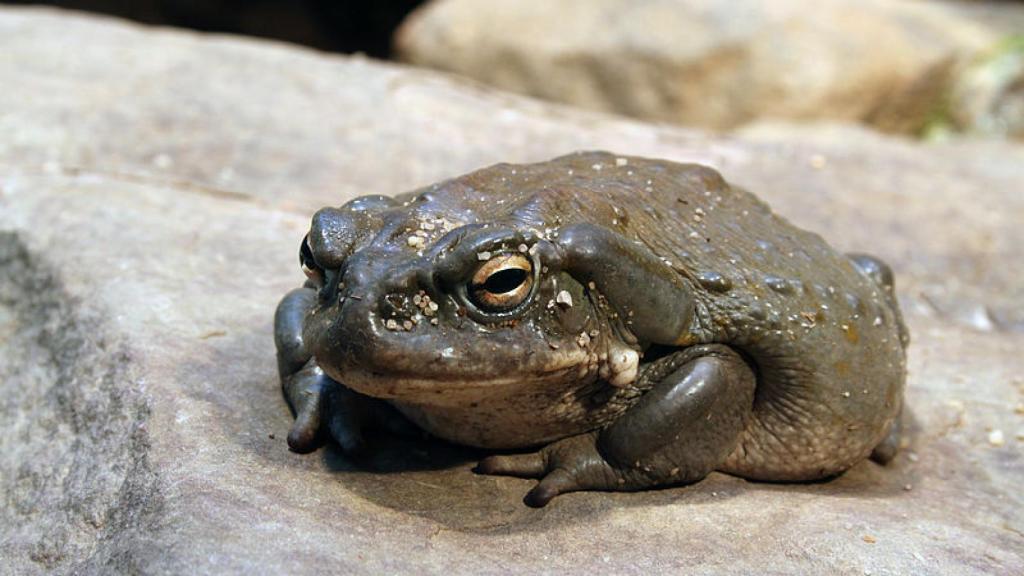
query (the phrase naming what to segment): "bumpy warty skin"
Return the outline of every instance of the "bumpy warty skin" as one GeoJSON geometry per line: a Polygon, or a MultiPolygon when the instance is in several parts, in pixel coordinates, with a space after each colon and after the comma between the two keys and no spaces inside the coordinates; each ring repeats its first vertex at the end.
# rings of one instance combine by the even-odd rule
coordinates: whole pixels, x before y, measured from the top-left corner
{"type": "Polygon", "coordinates": [[[428,432],[460,443],[497,449],[535,446],[604,426],[622,415],[653,383],[642,375],[666,350],[721,343],[740,353],[753,368],[757,380],[751,420],[720,470],[756,480],[804,480],[831,476],[868,456],[886,435],[902,408],[907,338],[891,287],[870,277],[815,234],[794,227],[750,193],[729,184],[712,168],[600,153],[578,153],[539,164],[493,166],[389,200],[376,196],[336,209],[348,226],[314,224],[309,244],[326,269],[336,265],[339,273],[320,291],[319,304],[308,314],[303,334],[321,368],[334,379],[363,394],[386,400],[428,432]],[[634,270],[634,261],[608,261],[602,273],[631,276],[639,303],[646,291],[678,290],[682,296],[659,313],[659,324],[636,330],[630,303],[608,303],[593,286],[544,264],[556,261],[560,233],[575,224],[595,224],[655,254],[665,271],[634,270]],[[522,251],[537,262],[537,286],[530,305],[516,316],[496,322],[474,316],[452,293],[470,264],[501,250],[522,251]],[[643,281],[670,271],[666,287],[643,281]],[[645,339],[652,332],[672,335],[669,343],[645,339]],[[434,308],[421,306],[425,294],[434,294],[434,308]]]}

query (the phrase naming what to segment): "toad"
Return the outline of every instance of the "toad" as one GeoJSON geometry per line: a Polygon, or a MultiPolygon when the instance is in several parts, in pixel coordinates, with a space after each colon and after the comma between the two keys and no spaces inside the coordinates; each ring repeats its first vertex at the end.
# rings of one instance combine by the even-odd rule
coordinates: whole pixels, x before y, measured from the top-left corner
{"type": "Polygon", "coordinates": [[[582,490],[635,490],[695,482],[716,470],[754,480],[803,481],[832,477],[871,455],[881,462],[892,458],[898,444],[908,338],[895,298],[891,270],[876,257],[838,253],[816,234],[794,227],[752,194],[725,181],[714,169],[696,165],[587,151],[528,165],[499,164],[396,197],[366,196],[317,212],[299,251],[306,284],[283,297],[274,319],[282,390],[296,417],[287,442],[295,452],[310,452],[329,437],[351,454],[364,450],[369,433],[415,427],[452,442],[500,451],[478,463],[477,472],[539,479],[524,501],[542,507],[559,494],[582,490]]]}

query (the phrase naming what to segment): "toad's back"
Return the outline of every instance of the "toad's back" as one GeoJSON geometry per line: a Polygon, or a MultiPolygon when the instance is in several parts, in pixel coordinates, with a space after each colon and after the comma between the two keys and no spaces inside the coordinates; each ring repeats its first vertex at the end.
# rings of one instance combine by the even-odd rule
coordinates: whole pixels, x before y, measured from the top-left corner
{"type": "Polygon", "coordinates": [[[800,230],[778,216],[752,194],[727,184],[716,172],[705,167],[633,158],[624,159],[603,153],[583,153],[529,166],[496,166],[462,179],[474,189],[488,189],[490,198],[505,198],[505,206],[518,206],[517,218],[534,220],[537,226],[553,226],[582,222],[597,223],[645,245],[692,285],[697,305],[692,326],[678,338],[681,345],[721,343],[740,351],[755,366],[758,377],[753,420],[722,470],[752,478],[782,480],[818,478],[840,472],[868,454],[884,437],[900,411],[904,380],[906,335],[886,273],[868,274],[850,258],[832,249],[816,234],[800,230]]]}

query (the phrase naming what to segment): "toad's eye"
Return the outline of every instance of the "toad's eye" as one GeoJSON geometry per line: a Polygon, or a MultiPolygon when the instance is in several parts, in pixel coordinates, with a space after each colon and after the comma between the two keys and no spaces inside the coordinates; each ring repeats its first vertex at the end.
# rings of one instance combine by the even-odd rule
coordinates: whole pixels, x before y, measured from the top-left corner
{"type": "Polygon", "coordinates": [[[324,276],[324,272],[322,268],[316,264],[311,248],[310,248],[307,235],[303,240],[300,249],[300,264],[304,274],[319,287],[323,286],[324,276]]]}
{"type": "Polygon", "coordinates": [[[532,262],[521,254],[499,254],[482,264],[475,272],[468,286],[468,293],[473,303],[483,311],[495,313],[506,312],[515,308],[524,302],[530,294],[534,281],[532,262]]]}

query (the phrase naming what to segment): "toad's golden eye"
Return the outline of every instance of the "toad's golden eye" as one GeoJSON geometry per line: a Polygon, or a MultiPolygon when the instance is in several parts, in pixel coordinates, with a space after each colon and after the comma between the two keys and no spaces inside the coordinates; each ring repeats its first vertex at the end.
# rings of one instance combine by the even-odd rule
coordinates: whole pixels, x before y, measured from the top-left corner
{"type": "Polygon", "coordinates": [[[499,254],[482,264],[475,272],[468,286],[469,295],[474,304],[486,312],[503,312],[511,310],[523,303],[530,294],[534,281],[533,267],[531,261],[523,255],[517,254],[499,254]]]}

